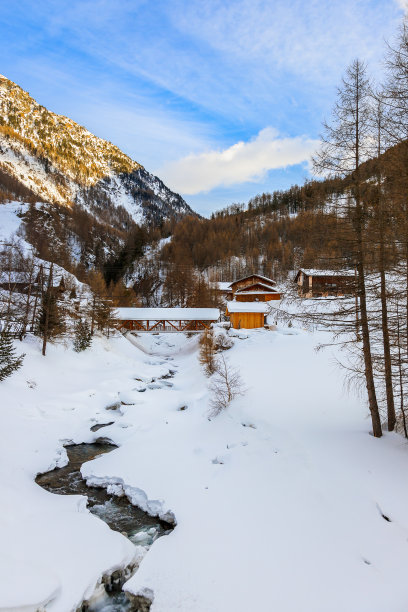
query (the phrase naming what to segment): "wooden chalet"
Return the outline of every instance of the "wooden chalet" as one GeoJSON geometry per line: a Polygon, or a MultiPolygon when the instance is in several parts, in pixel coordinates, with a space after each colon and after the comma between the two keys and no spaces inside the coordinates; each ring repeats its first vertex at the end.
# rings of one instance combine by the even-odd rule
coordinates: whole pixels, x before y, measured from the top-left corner
{"type": "Polygon", "coordinates": [[[281,300],[281,293],[276,288],[276,282],[273,280],[258,274],[251,274],[226,285],[226,283],[217,283],[222,286],[223,294],[228,298],[243,302],[268,302],[274,300],[281,300]]]}
{"type": "Polygon", "coordinates": [[[352,295],[355,294],[355,272],[352,270],[327,270],[305,269],[301,268],[298,272],[295,278],[298,288],[298,294],[302,297],[322,297],[352,295]]]}
{"type": "Polygon", "coordinates": [[[273,287],[265,283],[260,282],[256,282],[252,284],[242,288],[235,291],[234,295],[234,299],[238,301],[247,302],[257,301],[264,302],[281,299],[281,294],[273,287]]]}
{"type": "Polygon", "coordinates": [[[215,308],[117,308],[114,315],[118,322],[118,326],[123,329],[140,333],[154,332],[158,333],[169,332],[202,332],[210,328],[211,324],[217,322],[220,316],[219,310],[215,308]]]}
{"type": "Polygon", "coordinates": [[[231,324],[234,329],[251,329],[264,327],[265,323],[265,317],[269,310],[267,303],[255,302],[239,302],[234,300],[228,303],[226,311],[226,314],[230,319],[231,324]]]}

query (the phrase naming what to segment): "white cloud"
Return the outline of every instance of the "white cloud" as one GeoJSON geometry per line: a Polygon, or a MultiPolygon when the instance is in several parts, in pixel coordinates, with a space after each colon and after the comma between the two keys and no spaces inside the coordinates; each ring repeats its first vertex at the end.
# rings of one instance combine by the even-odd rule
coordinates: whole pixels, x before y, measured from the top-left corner
{"type": "Polygon", "coordinates": [[[219,186],[229,186],[246,182],[255,182],[261,180],[269,170],[282,168],[308,161],[320,142],[303,136],[289,138],[281,137],[275,129],[268,127],[259,132],[255,138],[247,142],[241,141],[224,150],[212,151],[189,155],[176,161],[165,164],[157,172],[162,179],[173,189],[177,192],[188,195],[192,195],[213,189],[219,186]]]}
{"type": "Polygon", "coordinates": [[[406,13],[408,13],[408,0],[396,0],[397,5],[406,13]]]}
{"type": "MultiPolygon", "coordinates": [[[[149,3],[145,0],[73,0],[64,7],[52,0],[45,1],[38,3],[50,37],[60,34],[69,35],[71,45],[99,61],[103,61],[156,87],[161,88],[201,108],[234,119],[249,121],[258,129],[257,116],[268,114],[267,123],[272,121],[271,106],[287,104],[289,99],[316,95],[316,87],[325,87],[318,98],[337,83],[346,65],[357,56],[378,64],[383,53],[382,38],[389,38],[396,25],[395,5],[392,0],[344,0],[337,2],[322,0],[236,0],[229,2],[214,0],[174,0],[167,2],[149,3]],[[149,27],[142,27],[148,18],[149,27]]],[[[407,0],[394,0],[403,5],[407,0]]]]}

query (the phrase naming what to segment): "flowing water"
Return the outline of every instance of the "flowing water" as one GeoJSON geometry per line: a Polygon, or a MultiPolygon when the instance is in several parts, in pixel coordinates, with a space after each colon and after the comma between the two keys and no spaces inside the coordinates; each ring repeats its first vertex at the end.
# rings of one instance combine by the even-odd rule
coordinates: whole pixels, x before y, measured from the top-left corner
{"type": "MultiPolygon", "coordinates": [[[[45,489],[53,493],[64,495],[85,495],[88,499],[87,505],[90,511],[108,524],[111,529],[118,531],[130,539],[133,543],[149,547],[156,539],[172,530],[173,526],[149,515],[140,509],[132,505],[125,496],[120,497],[109,494],[104,488],[88,486],[82,476],[80,470],[82,464],[93,459],[99,455],[109,452],[118,447],[102,439],[94,444],[81,444],[65,446],[70,462],[64,467],[55,469],[37,476],[36,482],[45,489]]],[[[105,592],[98,602],[89,604],[85,603],[79,610],[94,612],[120,612],[135,611],[147,609],[145,604],[141,607],[130,601],[122,590],[122,583],[130,577],[124,573],[115,577],[105,585],[105,592]]]]}

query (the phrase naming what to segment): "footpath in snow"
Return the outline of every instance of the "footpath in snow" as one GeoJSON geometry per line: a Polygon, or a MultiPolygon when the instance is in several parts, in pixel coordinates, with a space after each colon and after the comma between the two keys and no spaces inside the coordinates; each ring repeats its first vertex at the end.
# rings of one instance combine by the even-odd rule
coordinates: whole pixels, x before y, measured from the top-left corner
{"type": "Polygon", "coordinates": [[[0,520],[2,579],[8,579],[0,594],[0,610],[37,610],[43,602],[51,612],[69,612],[92,593],[101,575],[130,563],[138,551],[134,545],[86,510],[84,497],[52,495],[34,483],[35,475],[65,462],[64,442],[93,442],[101,432],[91,433],[91,425],[114,420],[102,433],[120,447],[81,467],[87,481],[120,490],[153,514],[176,517],[177,525],[172,533],[156,541],[125,588],[133,593],[154,592],[152,612],[273,612],[402,612],[406,610],[405,568],[408,564],[408,492],[405,485],[408,459],[408,446],[402,437],[389,433],[379,440],[369,436],[370,423],[363,399],[343,393],[342,378],[330,351],[315,353],[314,347],[322,337],[317,333],[256,330],[235,333],[234,346],[223,354],[239,370],[247,388],[246,395],[234,401],[224,413],[210,419],[208,383],[197,360],[197,336],[189,339],[180,334],[139,337],[131,342],[123,338],[97,339],[90,351],[77,355],[70,349],[52,346],[45,361],[34,339],[21,346],[27,354],[23,368],[0,386],[3,438],[0,450],[0,478],[3,511],[0,520]],[[156,383],[171,370],[176,374],[156,383]],[[115,404],[120,407],[115,411],[104,409],[115,404]]]}

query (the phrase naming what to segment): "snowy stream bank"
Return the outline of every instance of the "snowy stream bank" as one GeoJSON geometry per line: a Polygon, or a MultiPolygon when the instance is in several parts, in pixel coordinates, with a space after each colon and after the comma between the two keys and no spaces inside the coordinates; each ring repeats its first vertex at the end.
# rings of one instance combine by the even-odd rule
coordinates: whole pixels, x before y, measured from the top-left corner
{"type": "MultiPolygon", "coordinates": [[[[71,495],[79,494],[87,497],[87,506],[91,512],[108,524],[110,528],[123,534],[132,542],[138,546],[142,546],[147,550],[157,538],[170,532],[172,526],[132,505],[126,496],[109,493],[105,488],[87,485],[80,472],[82,464],[114,449],[117,446],[102,440],[94,443],[71,445],[65,446],[69,461],[66,466],[38,475],[35,482],[48,491],[58,494],[71,495]]],[[[128,597],[122,589],[123,585],[132,575],[139,565],[133,561],[129,566],[104,576],[100,584],[90,598],[79,606],[78,610],[92,612],[119,611],[123,612],[132,610],[138,612],[143,607],[149,611],[151,602],[144,597],[144,603],[140,596],[138,605],[128,597]]],[[[92,426],[98,430],[104,425],[92,426]]]]}
{"type": "Polygon", "coordinates": [[[0,516],[1,568],[0,610],[71,612],[83,601],[89,599],[102,579],[136,562],[140,566],[123,587],[132,595],[154,597],[150,612],[328,612],[404,612],[407,608],[405,577],[408,560],[408,491],[406,484],[408,445],[399,435],[386,433],[380,441],[369,435],[370,423],[364,399],[343,391],[342,372],[335,366],[333,350],[315,353],[315,345],[328,339],[322,332],[310,333],[294,329],[262,330],[232,332],[233,347],[224,353],[233,366],[240,370],[247,392],[215,418],[210,418],[208,382],[197,359],[197,340],[180,334],[138,337],[134,346],[124,338],[96,339],[91,349],[77,356],[69,347],[51,346],[45,360],[35,338],[16,347],[27,353],[23,368],[0,385],[3,431],[0,449],[0,482],[3,508],[0,516]],[[104,488],[108,494],[122,493],[151,515],[177,516],[177,527],[169,535],[157,539],[147,554],[88,510],[84,495],[55,495],[35,484],[36,475],[67,464],[68,444],[94,443],[101,437],[116,443],[117,448],[81,465],[81,474],[88,484],[104,488]]]}

